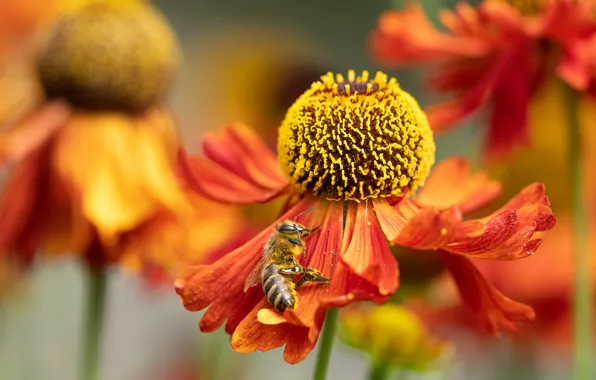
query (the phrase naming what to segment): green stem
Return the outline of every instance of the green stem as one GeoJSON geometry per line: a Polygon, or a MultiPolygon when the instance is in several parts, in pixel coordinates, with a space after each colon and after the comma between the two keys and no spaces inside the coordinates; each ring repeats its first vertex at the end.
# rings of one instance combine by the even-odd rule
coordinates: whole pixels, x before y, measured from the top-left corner
{"type": "Polygon", "coordinates": [[[385,361],[371,360],[371,366],[370,371],[368,377],[369,380],[383,380],[387,379],[387,378],[390,373],[390,368],[385,361]]]}
{"type": "Polygon", "coordinates": [[[99,353],[102,324],[104,310],[106,276],[105,269],[101,268],[93,268],[88,271],[88,278],[89,280],[87,292],[87,305],[85,325],[85,332],[84,353],[82,369],[83,380],[97,380],[99,377],[99,353]]]}
{"type": "Polygon", "coordinates": [[[321,338],[320,347],[317,358],[313,380],[325,380],[326,376],[335,335],[336,324],[338,316],[338,309],[328,309],[321,338]]]}
{"type": "Polygon", "coordinates": [[[593,328],[591,283],[589,269],[589,254],[587,241],[588,227],[588,219],[586,213],[586,203],[584,199],[584,183],[582,173],[582,150],[579,111],[579,101],[577,92],[565,84],[566,90],[567,114],[570,135],[569,146],[571,178],[573,222],[576,276],[575,277],[574,328],[574,354],[573,371],[575,380],[593,379],[591,364],[593,350],[592,346],[593,328]]]}

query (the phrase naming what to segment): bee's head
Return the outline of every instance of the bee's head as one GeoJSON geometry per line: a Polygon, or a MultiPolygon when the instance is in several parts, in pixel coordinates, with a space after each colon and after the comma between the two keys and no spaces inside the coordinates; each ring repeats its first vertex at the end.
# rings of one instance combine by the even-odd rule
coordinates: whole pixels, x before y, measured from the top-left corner
{"type": "Polygon", "coordinates": [[[301,238],[305,237],[311,234],[312,232],[311,230],[300,224],[293,221],[286,221],[280,224],[279,224],[276,231],[285,237],[292,243],[297,244],[301,244],[301,238]]]}

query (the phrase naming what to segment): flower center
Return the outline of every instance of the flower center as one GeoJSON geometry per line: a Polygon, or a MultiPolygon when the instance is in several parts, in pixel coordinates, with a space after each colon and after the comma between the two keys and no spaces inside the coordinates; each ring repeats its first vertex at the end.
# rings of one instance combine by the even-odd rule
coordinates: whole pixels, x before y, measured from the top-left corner
{"type": "Polygon", "coordinates": [[[178,51],[174,35],[162,16],[144,1],[134,2],[114,2],[94,3],[83,8],[60,21],[39,52],[37,60],[38,74],[47,98],[65,98],[74,105],[83,108],[117,110],[132,112],[141,112],[163,100],[170,86],[177,62],[178,51]]]}
{"type": "Polygon", "coordinates": [[[545,4],[545,0],[489,0],[492,1],[499,2],[503,2],[509,5],[519,11],[521,15],[527,16],[536,15],[542,12],[545,4]]]}
{"type": "Polygon", "coordinates": [[[290,108],[280,128],[278,146],[278,157],[283,168],[300,192],[312,192],[316,195],[322,194],[328,199],[362,200],[372,198],[404,195],[423,184],[434,161],[435,146],[432,133],[425,115],[413,97],[402,89],[394,78],[390,79],[379,71],[372,80],[366,70],[358,78],[353,71],[349,71],[347,81],[342,75],[329,73],[313,84],[290,108]]]}

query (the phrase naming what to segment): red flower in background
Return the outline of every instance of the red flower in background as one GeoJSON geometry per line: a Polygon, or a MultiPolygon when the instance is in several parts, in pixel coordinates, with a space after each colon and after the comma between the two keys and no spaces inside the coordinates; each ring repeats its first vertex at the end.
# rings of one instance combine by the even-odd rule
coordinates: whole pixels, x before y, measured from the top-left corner
{"type": "Polygon", "coordinates": [[[394,65],[408,65],[422,62],[437,63],[438,67],[430,82],[434,90],[454,94],[453,98],[431,106],[425,109],[434,131],[442,131],[480,109],[489,118],[486,154],[489,159],[499,158],[509,153],[517,144],[529,143],[528,126],[528,105],[551,68],[552,56],[560,49],[562,54],[556,61],[556,70],[560,77],[577,90],[593,92],[595,68],[593,56],[596,39],[596,25],[592,1],[552,0],[543,4],[523,3],[519,6],[497,1],[486,1],[477,7],[464,3],[458,4],[455,11],[443,10],[440,16],[446,32],[439,32],[426,17],[420,5],[408,5],[404,11],[391,11],[382,15],[371,41],[374,56],[383,63],[394,65]]]}
{"type": "Polygon", "coordinates": [[[241,352],[272,349],[286,344],[284,358],[292,364],[303,360],[316,343],[327,308],[341,306],[355,300],[368,298],[381,303],[398,288],[398,268],[387,241],[420,250],[438,249],[461,289],[464,301],[473,308],[489,329],[511,328],[514,322],[533,319],[533,312],[529,307],[510,300],[491,287],[469,261],[467,257],[506,260],[523,258],[532,254],[541,243],[532,234],[553,228],[555,221],[541,184],[530,185],[503,207],[486,218],[464,221],[462,214],[486,204],[499,192],[499,186],[481,174],[470,175],[466,162],[458,159],[445,161],[433,172],[415,200],[407,198],[425,179],[434,160],[434,144],[427,120],[412,97],[380,73],[369,81],[367,72],[357,79],[352,71],[347,79],[329,74],[316,83],[291,107],[281,128],[278,147],[280,167],[273,152],[249,129],[239,126],[229,127],[205,137],[202,156],[189,157],[182,153],[183,170],[197,192],[211,199],[238,204],[265,202],[280,196],[288,196],[288,202],[282,216],[246,244],[212,264],[190,267],[176,282],[176,289],[187,309],[194,311],[208,308],[199,324],[202,331],[213,331],[226,322],[226,332],[232,335],[232,348],[241,352]],[[318,269],[332,281],[328,287],[306,286],[298,290],[298,307],[280,314],[273,310],[259,287],[243,292],[245,279],[261,257],[264,245],[278,223],[291,219],[308,209],[313,209],[298,221],[310,228],[321,227],[308,239],[303,266],[318,269]]]}

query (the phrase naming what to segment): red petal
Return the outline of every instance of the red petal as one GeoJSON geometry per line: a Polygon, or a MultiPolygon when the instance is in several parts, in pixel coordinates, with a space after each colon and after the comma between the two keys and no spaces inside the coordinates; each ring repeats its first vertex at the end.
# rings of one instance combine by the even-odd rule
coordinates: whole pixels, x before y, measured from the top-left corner
{"type": "Polygon", "coordinates": [[[179,150],[179,170],[186,183],[195,191],[208,198],[217,201],[227,203],[241,204],[262,203],[267,202],[277,197],[284,192],[285,188],[277,189],[266,189],[249,182],[232,172],[222,167],[202,156],[188,157],[184,150],[179,150]]]}
{"type": "MultiPolygon", "coordinates": [[[[334,273],[337,266],[341,242],[343,221],[343,202],[332,202],[328,203],[323,201],[318,203],[312,216],[308,220],[308,228],[320,227],[318,231],[308,238],[305,252],[306,258],[300,262],[303,266],[320,270],[322,274],[333,282],[336,278],[334,273]]],[[[298,304],[296,310],[285,312],[291,314],[288,318],[296,317],[298,324],[311,327],[314,325],[316,315],[320,307],[321,299],[329,293],[330,289],[318,284],[306,284],[298,290],[298,304]]]]}
{"type": "Polygon", "coordinates": [[[515,197],[489,217],[475,221],[484,223],[484,232],[478,236],[452,242],[443,248],[451,252],[474,257],[507,260],[519,259],[533,254],[540,244],[540,239],[532,239],[534,233],[538,231],[545,231],[554,227],[556,220],[550,208],[548,200],[544,193],[544,185],[536,183],[526,187],[515,197]]]}
{"type": "Polygon", "coordinates": [[[474,210],[486,205],[497,198],[501,191],[501,186],[499,182],[490,180],[485,173],[479,172],[472,174],[467,160],[463,158],[451,158],[441,162],[433,169],[424,186],[421,190],[416,198],[416,203],[422,206],[429,206],[441,209],[446,209],[452,206],[458,206],[459,210],[464,213],[474,210]]]}
{"type": "Polygon", "coordinates": [[[311,328],[293,325],[289,323],[283,323],[281,319],[275,320],[273,324],[264,324],[259,322],[259,315],[262,315],[261,310],[265,310],[270,306],[264,298],[238,326],[231,339],[232,346],[235,351],[243,353],[250,353],[256,350],[267,351],[281,346],[285,344],[284,357],[285,361],[291,364],[295,364],[305,359],[308,354],[315,346],[324,321],[325,311],[321,310],[317,313],[314,326],[311,328]]]}
{"type": "Polygon", "coordinates": [[[231,333],[236,328],[238,324],[263,297],[262,288],[254,287],[244,294],[244,282],[262,255],[264,245],[279,222],[292,218],[299,213],[311,207],[314,202],[310,199],[305,199],[297,203],[274,223],[247,243],[210,265],[203,265],[190,267],[179,276],[175,283],[176,291],[182,298],[183,304],[188,310],[197,311],[210,306],[202,318],[200,325],[202,331],[212,331],[218,328],[227,318],[226,332],[231,333]]]}
{"type": "Polygon", "coordinates": [[[203,145],[205,156],[200,156],[188,158],[184,151],[180,151],[179,157],[180,171],[182,176],[194,190],[205,196],[218,201],[242,204],[246,204],[258,202],[266,202],[280,195],[288,186],[288,182],[281,171],[273,153],[252,130],[240,125],[235,125],[223,129],[215,133],[206,136],[203,145]]]}
{"type": "Polygon", "coordinates": [[[444,211],[433,207],[421,208],[409,199],[404,199],[393,208],[383,201],[375,201],[375,210],[381,226],[387,238],[394,243],[415,249],[424,250],[436,249],[447,246],[448,244],[480,235],[483,230],[483,223],[476,221],[462,222],[462,215],[458,208],[452,206],[444,211]]]}
{"type": "Polygon", "coordinates": [[[342,248],[341,257],[345,264],[351,268],[356,274],[379,288],[379,292],[384,295],[393,294],[398,288],[398,270],[397,263],[391,253],[387,242],[377,219],[372,209],[369,212],[369,202],[365,201],[357,204],[350,202],[348,211],[342,248]]]}
{"type": "Polygon", "coordinates": [[[14,131],[3,137],[0,141],[0,164],[3,164],[5,160],[18,161],[24,158],[28,155],[47,143],[50,138],[66,123],[71,114],[68,105],[59,101],[50,103],[31,115],[18,125],[14,131]]]}
{"type": "Polygon", "coordinates": [[[515,322],[525,322],[533,320],[535,315],[531,307],[509,299],[489,284],[471,262],[466,258],[441,251],[441,255],[457,286],[464,303],[475,313],[481,327],[492,333],[497,333],[502,327],[516,332],[515,322]]]}
{"type": "Polygon", "coordinates": [[[378,28],[375,32],[372,39],[373,54],[382,62],[397,65],[405,64],[413,62],[449,59],[460,57],[476,57],[486,54],[487,43],[481,39],[467,36],[454,36],[439,32],[428,19],[420,5],[413,4],[406,7],[403,11],[385,12],[380,18],[378,28]],[[416,25],[415,29],[411,25],[416,25]]]}
{"type": "Polygon", "coordinates": [[[280,168],[275,155],[253,130],[241,124],[237,124],[220,129],[215,133],[206,134],[203,141],[203,150],[206,157],[219,165],[240,176],[244,179],[259,186],[266,188],[281,188],[286,186],[287,182],[280,168]]]}

